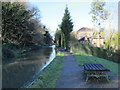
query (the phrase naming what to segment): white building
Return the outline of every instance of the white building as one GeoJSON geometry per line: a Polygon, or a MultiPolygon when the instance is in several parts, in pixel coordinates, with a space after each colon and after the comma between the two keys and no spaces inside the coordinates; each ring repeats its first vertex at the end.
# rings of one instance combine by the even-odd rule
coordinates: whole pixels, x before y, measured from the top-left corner
{"type": "Polygon", "coordinates": [[[83,44],[90,44],[92,46],[99,47],[103,47],[104,43],[104,39],[103,36],[102,36],[98,34],[95,35],[94,33],[97,32],[95,30],[85,27],[82,28],[78,30],[79,31],[73,32],[73,33],[76,39],[78,39],[79,42],[83,44]]]}

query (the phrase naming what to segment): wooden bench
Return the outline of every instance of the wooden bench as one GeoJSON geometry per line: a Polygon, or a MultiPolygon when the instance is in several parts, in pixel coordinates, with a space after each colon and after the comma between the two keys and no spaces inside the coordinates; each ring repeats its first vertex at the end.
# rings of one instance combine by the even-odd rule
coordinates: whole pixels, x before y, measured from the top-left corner
{"type": "Polygon", "coordinates": [[[107,81],[108,79],[109,81],[107,72],[109,71],[111,71],[102,65],[100,64],[85,64],[83,65],[84,67],[84,72],[87,74],[86,81],[90,78],[88,77],[96,77],[97,78],[102,77],[106,77],[107,81]]]}

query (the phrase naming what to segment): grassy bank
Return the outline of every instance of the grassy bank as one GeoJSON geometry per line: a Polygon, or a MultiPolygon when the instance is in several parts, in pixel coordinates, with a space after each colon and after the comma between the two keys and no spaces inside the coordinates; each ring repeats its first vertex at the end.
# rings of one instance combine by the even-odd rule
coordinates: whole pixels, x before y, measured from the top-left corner
{"type": "Polygon", "coordinates": [[[94,56],[105,59],[115,62],[120,63],[119,57],[120,59],[120,54],[118,53],[111,52],[112,54],[112,55],[110,58],[107,54],[107,49],[105,49],[97,47],[93,47],[87,44],[82,44],[78,42],[73,41],[72,40],[70,44],[71,50],[70,51],[74,53],[77,53],[75,52],[79,53],[86,53],[86,54],[94,56]],[[82,51],[83,52],[81,52],[81,51],[82,51]]]}
{"type": "Polygon", "coordinates": [[[58,52],[56,57],[53,61],[46,69],[42,71],[39,77],[35,83],[28,88],[55,88],[56,82],[60,74],[62,66],[63,59],[64,57],[64,53],[60,52],[58,52]]]}
{"type": "Polygon", "coordinates": [[[120,72],[118,72],[118,69],[120,65],[119,63],[116,63],[105,59],[99,58],[94,56],[88,55],[87,54],[83,52],[84,53],[80,52],[82,53],[73,53],[73,54],[77,61],[78,65],[82,66],[83,64],[88,63],[95,63],[99,64],[97,63],[101,64],[110,69],[110,71],[111,71],[117,74],[118,75],[120,75],[120,72]]]}

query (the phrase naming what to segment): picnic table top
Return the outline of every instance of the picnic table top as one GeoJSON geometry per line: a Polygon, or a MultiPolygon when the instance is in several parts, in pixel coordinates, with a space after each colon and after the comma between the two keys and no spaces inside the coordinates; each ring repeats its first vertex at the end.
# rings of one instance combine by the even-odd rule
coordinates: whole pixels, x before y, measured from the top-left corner
{"type": "Polygon", "coordinates": [[[85,70],[90,71],[110,71],[110,70],[101,64],[85,64],[83,65],[85,69],[85,70]]]}

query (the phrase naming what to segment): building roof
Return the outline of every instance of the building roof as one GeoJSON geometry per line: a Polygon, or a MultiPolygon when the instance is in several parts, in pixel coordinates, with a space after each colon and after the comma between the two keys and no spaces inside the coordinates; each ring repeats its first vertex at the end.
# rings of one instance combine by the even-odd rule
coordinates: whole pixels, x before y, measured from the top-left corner
{"type": "Polygon", "coordinates": [[[88,27],[84,27],[80,29],[79,28],[78,32],[93,32],[93,29],[87,28],[88,27]]]}

